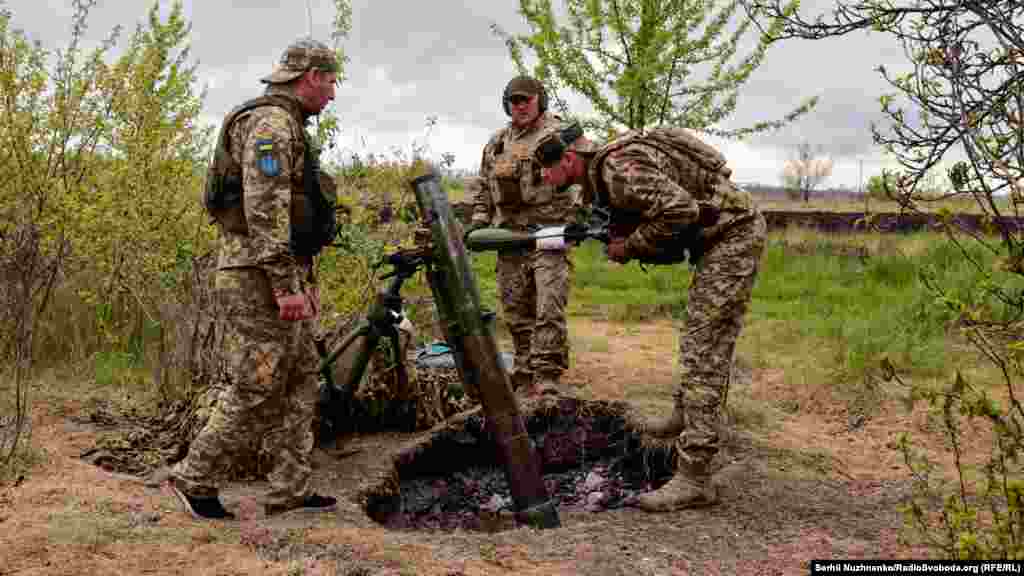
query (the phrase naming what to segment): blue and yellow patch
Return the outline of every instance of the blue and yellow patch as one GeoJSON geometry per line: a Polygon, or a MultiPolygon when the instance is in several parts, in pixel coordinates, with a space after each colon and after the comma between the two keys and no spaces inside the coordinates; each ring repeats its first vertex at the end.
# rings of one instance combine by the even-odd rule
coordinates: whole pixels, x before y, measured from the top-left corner
{"type": "Polygon", "coordinates": [[[275,177],[279,175],[281,171],[281,165],[275,153],[275,149],[273,141],[268,139],[261,139],[256,141],[256,163],[259,170],[262,174],[268,177],[275,177]]]}

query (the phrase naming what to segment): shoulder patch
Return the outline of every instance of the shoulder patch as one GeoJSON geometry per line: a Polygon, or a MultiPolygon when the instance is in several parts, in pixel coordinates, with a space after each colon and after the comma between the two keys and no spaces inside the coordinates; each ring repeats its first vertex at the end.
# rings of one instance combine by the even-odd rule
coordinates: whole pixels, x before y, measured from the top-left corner
{"type": "Polygon", "coordinates": [[[281,163],[277,156],[273,140],[269,139],[257,139],[255,144],[256,148],[256,163],[259,170],[262,174],[268,177],[275,177],[279,175],[281,171],[281,163]]]}

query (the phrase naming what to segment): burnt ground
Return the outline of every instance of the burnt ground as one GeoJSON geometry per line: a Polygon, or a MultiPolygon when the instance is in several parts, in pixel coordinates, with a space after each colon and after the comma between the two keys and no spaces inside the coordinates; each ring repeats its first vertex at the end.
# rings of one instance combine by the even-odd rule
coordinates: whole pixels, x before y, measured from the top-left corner
{"type": "MultiPolygon", "coordinates": [[[[834,474],[821,460],[783,451],[738,433],[721,459],[717,479],[724,502],[713,508],[652,516],[613,501],[596,509],[559,495],[561,528],[542,531],[515,527],[510,515],[448,510],[423,513],[423,503],[445,500],[437,497],[435,478],[428,476],[404,485],[403,500],[412,519],[407,525],[383,528],[368,518],[360,506],[349,503],[338,515],[377,531],[385,542],[429,547],[440,557],[449,558],[462,573],[471,574],[472,561],[459,567],[460,558],[483,558],[494,570],[546,574],[806,574],[806,561],[815,558],[921,557],[897,543],[899,520],[896,508],[906,494],[907,484],[901,481],[830,477],[834,474]]],[[[365,462],[367,456],[388,448],[376,442],[336,453],[321,453],[318,483],[324,490],[345,491],[338,481],[365,462]]],[[[545,476],[564,480],[566,486],[577,487],[596,464],[588,463],[545,476]]],[[[241,503],[256,495],[247,490],[236,494],[241,503]]],[[[501,484],[500,473],[487,467],[489,478],[501,484]]],[[[486,499],[480,498],[476,505],[486,506],[486,499]]],[[[473,480],[473,474],[463,474],[463,478],[473,480]]]]}
{"type": "MultiPolygon", "coordinates": [[[[627,430],[623,416],[626,404],[564,398],[524,403],[526,428],[543,472],[543,481],[551,503],[561,509],[582,509],[595,513],[622,507],[637,493],[659,487],[671,477],[675,455],[669,442],[645,443],[642,437],[627,430]]],[[[397,495],[385,490],[370,490],[366,509],[375,520],[391,528],[411,530],[473,530],[492,531],[516,527],[512,519],[515,508],[503,465],[496,457],[496,440],[486,427],[486,419],[478,409],[459,421],[434,431],[424,442],[396,459],[396,472],[399,488],[397,495]]]]}
{"type": "MultiPolygon", "coordinates": [[[[223,492],[224,503],[240,515],[237,523],[195,522],[183,514],[167,488],[131,475],[109,473],[79,457],[94,446],[101,431],[96,425],[72,421],[84,405],[69,400],[39,399],[34,409],[33,441],[45,454],[33,474],[22,483],[0,487],[0,574],[535,574],[806,574],[808,560],[819,558],[922,558],[927,551],[900,543],[901,520],[897,507],[909,490],[897,455],[887,447],[898,431],[923,420],[888,402],[853,426],[846,405],[818,387],[802,389],[788,385],[781,370],[745,367],[730,399],[729,422],[733,431],[717,464],[722,503],[712,508],[654,515],[614,504],[593,507],[566,499],[558,509],[562,527],[545,531],[513,526],[501,509],[474,526],[426,530],[424,525],[385,527],[366,514],[367,497],[396,469],[391,458],[416,443],[421,436],[398,433],[350,436],[331,449],[315,451],[314,485],[318,492],[339,496],[339,510],[330,514],[290,514],[266,519],[259,504],[265,485],[259,481],[231,483],[223,492]]],[[[579,355],[568,376],[582,398],[626,402],[643,412],[666,410],[673,383],[671,363],[662,360],[675,341],[670,321],[625,327],[607,321],[573,319],[572,333],[601,339],[601,345],[579,355]]],[[[576,486],[599,462],[572,463],[558,473],[568,475],[565,484],[576,486]]]]}

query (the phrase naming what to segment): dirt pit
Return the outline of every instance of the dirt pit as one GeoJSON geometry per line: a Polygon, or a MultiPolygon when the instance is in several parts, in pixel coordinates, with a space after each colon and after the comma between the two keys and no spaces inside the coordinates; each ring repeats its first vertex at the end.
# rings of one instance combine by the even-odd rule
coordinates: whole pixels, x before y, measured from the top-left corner
{"type": "MultiPolygon", "coordinates": [[[[498,460],[493,436],[487,428],[482,413],[478,412],[432,431],[419,442],[399,453],[395,460],[395,474],[368,495],[366,509],[369,517],[390,528],[402,530],[443,530],[498,531],[515,527],[513,516],[514,508],[503,466],[498,460]]],[[[559,509],[573,508],[594,513],[623,506],[635,494],[660,487],[670,478],[674,468],[675,454],[671,444],[642,444],[638,435],[626,429],[623,416],[626,404],[601,401],[586,401],[564,397],[536,405],[531,402],[522,407],[527,429],[537,455],[542,461],[543,476],[549,495],[559,509]]]]}

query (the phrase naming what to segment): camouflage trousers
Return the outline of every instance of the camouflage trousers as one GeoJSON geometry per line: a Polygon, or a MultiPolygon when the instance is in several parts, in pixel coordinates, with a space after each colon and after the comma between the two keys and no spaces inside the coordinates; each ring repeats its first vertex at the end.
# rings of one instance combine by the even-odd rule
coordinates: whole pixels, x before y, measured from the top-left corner
{"type": "Polygon", "coordinates": [[[676,441],[681,453],[706,451],[712,453],[718,451],[721,412],[727,400],[734,349],[748,308],[765,243],[766,225],[762,214],[756,213],[752,218],[740,221],[712,241],[695,269],[689,290],[685,321],[679,330],[679,354],[680,382],[674,398],[684,417],[684,429],[676,441]]]}
{"type": "Polygon", "coordinates": [[[216,273],[215,292],[219,311],[217,376],[221,392],[206,424],[191,444],[187,456],[173,467],[172,472],[188,495],[199,497],[217,496],[219,482],[225,470],[254,436],[261,439],[262,450],[274,459],[268,476],[270,487],[267,503],[286,504],[306,496],[311,473],[310,456],[314,442],[312,423],[318,397],[318,358],[313,339],[315,320],[293,322],[281,321],[265,274],[261,269],[222,269],[216,273]]]}
{"type": "Polygon", "coordinates": [[[572,269],[568,250],[564,251],[500,252],[496,264],[496,276],[504,320],[512,336],[514,345],[514,371],[519,378],[542,374],[557,377],[568,368],[569,351],[565,310],[568,299],[572,269]]]}

